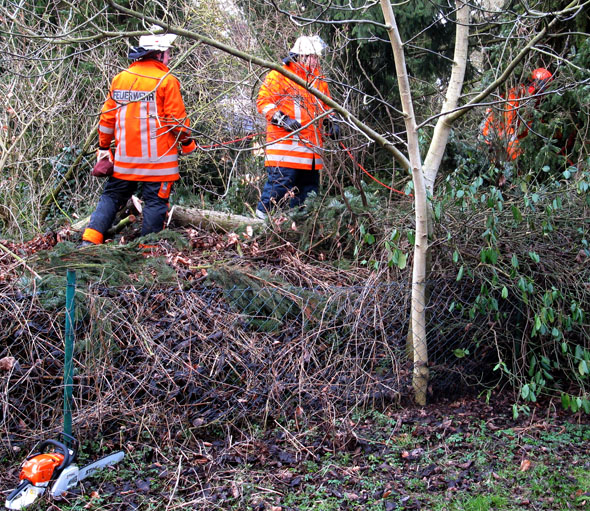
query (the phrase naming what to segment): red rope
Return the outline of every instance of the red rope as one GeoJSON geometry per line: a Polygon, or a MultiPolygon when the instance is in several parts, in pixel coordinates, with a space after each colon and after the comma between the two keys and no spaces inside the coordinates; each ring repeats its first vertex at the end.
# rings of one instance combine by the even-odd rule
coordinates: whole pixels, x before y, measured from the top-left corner
{"type": "Polygon", "coordinates": [[[340,143],[341,147],[343,148],[354,163],[367,175],[372,179],[382,186],[394,192],[402,195],[406,197],[413,197],[413,194],[407,194],[404,192],[393,188],[377,179],[364,168],[354,157],[351,153],[349,149],[341,142],[340,143]]]}
{"type": "Polygon", "coordinates": [[[219,147],[228,145],[234,143],[253,138],[259,135],[258,133],[256,134],[251,134],[241,138],[225,142],[223,142],[216,144],[207,145],[201,146],[197,146],[202,149],[203,149],[219,147]]]}
{"type": "MultiPolygon", "coordinates": [[[[407,194],[404,192],[391,187],[384,183],[379,180],[366,170],[354,157],[348,148],[341,142],[340,143],[341,147],[344,149],[352,161],[368,176],[382,186],[394,192],[407,197],[413,197],[413,194],[407,194]]],[[[253,138],[261,134],[259,133],[255,134],[251,134],[241,138],[221,143],[202,146],[198,146],[203,149],[219,147],[228,145],[234,143],[253,138]]]]}

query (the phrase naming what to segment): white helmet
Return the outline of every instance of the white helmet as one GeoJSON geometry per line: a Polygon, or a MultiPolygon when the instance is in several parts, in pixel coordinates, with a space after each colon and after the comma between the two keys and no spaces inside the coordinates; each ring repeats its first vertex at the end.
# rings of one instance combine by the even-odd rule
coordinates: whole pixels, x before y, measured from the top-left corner
{"type": "MultiPolygon", "coordinates": [[[[166,34],[163,33],[159,34],[154,34],[144,35],[140,37],[139,42],[139,46],[146,50],[161,51],[165,51],[171,47],[174,41],[178,36],[175,34],[166,34]]],[[[150,29],[150,31],[154,31],[163,30],[159,25],[153,25],[150,29]]]]}
{"type": "Polygon", "coordinates": [[[290,52],[299,55],[316,55],[321,56],[323,51],[327,45],[319,36],[315,35],[316,36],[302,36],[297,39],[294,44],[290,52]]]}

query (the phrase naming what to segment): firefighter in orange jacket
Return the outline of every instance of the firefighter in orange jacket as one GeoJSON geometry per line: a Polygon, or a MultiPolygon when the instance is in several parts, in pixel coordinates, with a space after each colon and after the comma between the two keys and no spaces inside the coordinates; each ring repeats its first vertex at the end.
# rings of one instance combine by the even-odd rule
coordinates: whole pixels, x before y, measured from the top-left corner
{"type": "Polygon", "coordinates": [[[500,146],[505,153],[504,157],[499,159],[515,160],[522,152],[520,145],[520,140],[527,136],[529,123],[523,121],[519,113],[519,108],[528,101],[527,96],[532,96],[542,91],[553,76],[547,69],[537,68],[532,73],[528,86],[522,85],[510,89],[507,100],[499,116],[492,109],[488,109],[487,116],[483,126],[482,133],[485,143],[491,147],[500,146]]]}
{"type": "MultiPolygon", "coordinates": [[[[104,240],[104,235],[112,224],[119,209],[123,207],[141,184],[144,203],[141,236],[162,230],[168,210],[168,203],[173,183],[179,179],[178,158],[178,145],[184,155],[196,150],[196,143],[190,139],[189,122],[181,95],[179,82],[169,71],[170,48],[176,38],[174,34],[152,34],[140,36],[139,46],[130,48],[128,56],[133,63],[113,79],[108,96],[103,106],[99,122],[99,148],[96,159],[109,158],[114,164],[113,174],[109,177],[96,209],[83,235],[83,244],[101,244],[104,240]],[[113,138],[116,146],[114,156],[109,147],[113,138]]],[[[157,25],[151,31],[162,30],[157,25]]]]}
{"type": "MultiPolygon", "coordinates": [[[[257,109],[267,120],[267,137],[265,149],[265,166],[268,172],[268,178],[263,189],[256,213],[258,217],[265,218],[268,212],[289,192],[293,193],[289,207],[295,207],[302,204],[309,193],[319,189],[319,171],[323,166],[322,151],[324,134],[336,140],[340,132],[339,126],[330,118],[324,117],[320,128],[314,120],[330,109],[306,89],[273,70],[266,77],[260,89],[257,100],[257,109]]],[[[302,36],[297,39],[287,58],[283,60],[284,68],[305,80],[308,85],[330,97],[329,89],[320,72],[319,58],[326,44],[317,36],[302,36]]]]}

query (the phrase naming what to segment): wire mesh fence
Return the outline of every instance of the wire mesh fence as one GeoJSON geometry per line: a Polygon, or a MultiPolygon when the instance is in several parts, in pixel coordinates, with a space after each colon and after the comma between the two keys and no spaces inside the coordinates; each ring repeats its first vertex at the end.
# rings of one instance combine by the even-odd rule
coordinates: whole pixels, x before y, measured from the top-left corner
{"type": "MultiPolygon", "coordinates": [[[[166,424],[167,435],[181,434],[184,429],[231,423],[239,420],[302,419],[318,414],[336,414],[358,406],[391,404],[410,396],[413,362],[408,344],[411,291],[407,282],[385,284],[372,281],[360,286],[309,288],[253,279],[250,285],[236,284],[232,275],[210,273],[210,278],[187,287],[155,285],[140,288],[133,286],[115,287],[101,283],[79,285],[77,289],[74,391],[74,427],[107,433],[155,434],[154,429],[166,424]]],[[[65,308],[55,305],[64,289],[32,289],[28,292],[7,288],[0,291],[0,327],[3,333],[2,357],[11,356],[18,362],[4,373],[2,395],[2,424],[7,444],[29,438],[37,432],[60,429],[64,355],[63,350],[65,308]]],[[[503,323],[472,310],[477,287],[443,280],[431,283],[427,307],[428,365],[430,372],[430,398],[467,391],[469,386],[489,382],[491,365],[497,360],[499,338],[511,345],[518,336],[518,309],[506,301],[503,323]]]]}

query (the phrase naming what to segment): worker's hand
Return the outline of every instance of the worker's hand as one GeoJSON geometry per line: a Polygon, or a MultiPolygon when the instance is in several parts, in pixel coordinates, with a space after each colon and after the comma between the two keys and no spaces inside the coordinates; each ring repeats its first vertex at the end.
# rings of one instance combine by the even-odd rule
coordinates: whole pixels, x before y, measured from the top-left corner
{"type": "Polygon", "coordinates": [[[195,141],[191,139],[185,139],[181,144],[181,151],[183,155],[187,155],[190,154],[196,150],[197,148],[195,141]]]}
{"type": "Polygon", "coordinates": [[[111,162],[115,161],[114,160],[112,151],[109,148],[105,149],[99,148],[96,153],[97,161],[99,161],[106,158],[111,162]]]}
{"type": "Polygon", "coordinates": [[[325,118],[323,122],[324,129],[326,136],[334,140],[340,140],[340,126],[329,118],[325,118]]]}
{"type": "Polygon", "coordinates": [[[295,131],[301,128],[301,124],[296,120],[290,117],[281,111],[277,111],[273,116],[271,120],[271,123],[283,128],[289,131],[295,131]]]}

